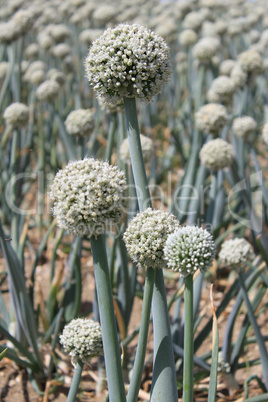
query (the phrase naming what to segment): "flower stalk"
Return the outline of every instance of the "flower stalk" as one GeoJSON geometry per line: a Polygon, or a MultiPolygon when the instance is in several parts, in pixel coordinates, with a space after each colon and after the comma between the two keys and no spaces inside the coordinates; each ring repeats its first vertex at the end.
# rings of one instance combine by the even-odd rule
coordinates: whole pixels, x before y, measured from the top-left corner
{"type": "Polygon", "coordinates": [[[119,346],[117,336],[116,324],[113,306],[113,300],[106,251],[104,235],[101,235],[97,237],[91,237],[91,244],[93,256],[95,277],[97,291],[98,301],[103,338],[103,344],[107,377],[109,396],[110,402],[122,402],[126,401],[124,385],[122,373],[119,346]]]}
{"type": "MultiPolygon", "coordinates": [[[[155,283],[154,290],[150,287],[150,292],[153,292],[153,299],[152,303],[153,311],[154,339],[154,351],[155,355],[154,362],[154,373],[155,373],[153,381],[154,386],[150,400],[154,401],[159,392],[164,392],[165,396],[167,391],[171,392],[169,399],[170,402],[177,401],[177,390],[175,374],[175,368],[169,319],[165,291],[164,280],[162,270],[157,270],[155,277],[155,283]],[[166,357],[164,359],[159,359],[160,354],[166,357]],[[162,348],[165,342],[165,351],[162,348]]],[[[151,206],[151,201],[140,141],[140,135],[136,107],[136,102],[135,98],[128,98],[124,97],[124,101],[130,152],[132,168],[140,212],[151,206]]],[[[148,330],[144,329],[139,337],[138,348],[140,344],[147,343],[148,330]]],[[[137,354],[139,361],[135,367],[142,367],[145,356],[145,349],[141,346],[143,352],[137,354]]],[[[150,298],[148,294],[148,303],[150,298]]],[[[134,379],[139,378],[136,375],[134,379]]]]}
{"type": "Polygon", "coordinates": [[[136,102],[136,98],[126,98],[125,96],[124,101],[126,117],[128,137],[132,168],[137,195],[140,213],[149,207],[152,207],[150,195],[143,157],[141,144],[139,127],[137,115],[136,102]]]}
{"type": "MultiPolygon", "coordinates": [[[[170,235],[167,240],[164,251],[168,266],[185,278],[184,305],[184,315],[185,319],[184,326],[184,349],[183,372],[183,402],[193,402],[193,363],[194,347],[193,343],[194,321],[193,275],[199,268],[202,274],[211,266],[216,252],[215,246],[211,234],[205,229],[193,226],[186,226],[180,228],[170,235]]],[[[200,280],[197,285],[200,291],[202,284],[202,277],[200,274],[200,280]]]]}
{"type": "Polygon", "coordinates": [[[193,275],[188,275],[185,279],[184,304],[185,317],[184,332],[184,349],[183,372],[183,402],[189,402],[193,401],[193,338],[193,275]]]}
{"type": "Polygon", "coordinates": [[[139,390],[142,376],[145,354],[146,352],[148,332],[150,319],[150,315],[152,299],[154,285],[155,275],[156,270],[148,268],[146,272],[146,278],[143,299],[142,311],[141,318],[139,336],[139,341],[137,349],[136,354],[131,380],[127,396],[127,402],[136,402],[138,397],[139,390]]]}
{"type": "MultiPolygon", "coordinates": [[[[17,190],[17,184],[16,177],[18,169],[19,157],[19,151],[20,153],[19,144],[19,136],[18,129],[14,129],[12,136],[11,159],[11,186],[12,201],[13,205],[17,206],[17,201],[18,197],[17,190]]],[[[19,241],[18,234],[19,215],[15,212],[12,212],[11,234],[12,238],[12,245],[14,250],[18,250],[19,241]]]]}
{"type": "Polygon", "coordinates": [[[74,374],[72,380],[71,387],[70,387],[67,399],[67,402],[73,402],[76,400],[76,396],[78,391],[80,381],[83,369],[84,364],[82,360],[80,359],[79,358],[76,364],[74,374]]]}

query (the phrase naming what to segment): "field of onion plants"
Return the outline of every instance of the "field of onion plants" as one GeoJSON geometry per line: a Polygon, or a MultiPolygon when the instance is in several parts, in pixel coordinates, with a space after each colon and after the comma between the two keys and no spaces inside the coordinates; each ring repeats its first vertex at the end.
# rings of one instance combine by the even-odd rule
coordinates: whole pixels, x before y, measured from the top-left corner
{"type": "Polygon", "coordinates": [[[54,0],[1,0],[0,12],[0,361],[0,401],[104,401],[117,402],[268,401],[267,305],[268,261],[268,2],[264,0],[250,2],[243,0],[136,1],[54,0]]]}

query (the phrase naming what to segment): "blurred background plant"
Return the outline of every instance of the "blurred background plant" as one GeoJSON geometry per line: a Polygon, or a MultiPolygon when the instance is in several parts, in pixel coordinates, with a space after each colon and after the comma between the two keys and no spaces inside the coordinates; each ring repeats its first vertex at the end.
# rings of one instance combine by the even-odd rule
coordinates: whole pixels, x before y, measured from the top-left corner
{"type": "MultiPolygon", "coordinates": [[[[125,171],[131,200],[124,221],[106,233],[105,239],[118,335],[122,348],[122,365],[126,388],[131,376],[140,321],[132,322],[138,299],[143,300],[145,273],[130,261],[122,236],[129,221],[137,213],[138,205],[127,145],[123,146],[127,133],[123,103],[111,106],[96,97],[85,75],[84,62],[92,42],[108,28],[124,22],[146,26],[164,38],[170,48],[173,74],[163,93],[158,95],[147,105],[137,104],[140,131],[146,139],[141,139],[153,208],[174,213],[181,223],[203,226],[213,234],[218,252],[224,240],[240,238],[249,241],[255,257],[245,258],[238,274],[229,260],[216,258],[211,269],[194,275],[193,307],[194,327],[194,374],[195,392],[207,396],[212,352],[211,334],[213,315],[207,303],[209,283],[214,282],[213,293],[216,317],[220,328],[218,370],[218,399],[225,391],[234,400],[251,396],[252,380],[258,380],[257,398],[267,398],[267,356],[258,350],[264,350],[268,334],[265,322],[267,312],[268,210],[267,172],[268,76],[268,33],[267,2],[263,0],[253,2],[208,0],[163,2],[138,0],[135,5],[127,0],[108,4],[92,0],[42,1],[13,0],[8,2],[2,1],[0,11],[0,170],[0,236],[2,253],[0,279],[0,352],[7,349],[0,365],[13,360],[18,367],[25,367],[33,387],[38,393],[46,395],[62,384],[69,371],[62,368],[62,360],[68,361],[59,344],[59,335],[66,324],[75,318],[86,316],[99,320],[98,301],[93,287],[90,297],[83,285],[87,276],[94,284],[91,245],[85,238],[73,237],[57,226],[50,212],[50,203],[47,194],[55,174],[71,160],[92,157],[107,161],[125,171]],[[244,368],[244,391],[239,371],[244,368]],[[261,368],[255,377],[251,376],[257,364],[261,368]]],[[[181,396],[184,335],[184,284],[177,274],[164,269],[179,396],[181,396]]],[[[144,390],[150,391],[153,353],[148,344],[142,386],[144,390]]],[[[103,358],[92,360],[94,371],[98,365],[97,393],[106,388],[103,358]]]]}

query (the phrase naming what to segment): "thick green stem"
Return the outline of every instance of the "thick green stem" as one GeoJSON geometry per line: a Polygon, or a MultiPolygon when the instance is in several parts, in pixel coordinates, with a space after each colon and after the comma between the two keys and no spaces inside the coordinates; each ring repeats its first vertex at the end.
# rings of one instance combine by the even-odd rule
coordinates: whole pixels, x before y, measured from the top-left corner
{"type": "MultiPolygon", "coordinates": [[[[122,238],[119,238],[117,243],[118,245],[119,252],[121,264],[120,265],[120,283],[118,283],[118,297],[121,303],[122,307],[122,312],[125,328],[127,328],[129,322],[130,314],[130,301],[131,303],[130,294],[130,277],[128,267],[128,259],[126,247],[124,242],[122,238]]],[[[111,275],[110,276],[112,279],[111,275]]]]}
{"type": "Polygon", "coordinates": [[[151,306],[154,284],[155,274],[155,270],[151,268],[148,268],[146,274],[146,279],[143,298],[142,312],[141,319],[139,336],[139,340],[134,364],[133,371],[127,397],[127,402],[137,402],[138,394],[141,382],[144,361],[146,352],[148,332],[149,325],[150,319],[150,314],[151,306]]]}
{"type": "Polygon", "coordinates": [[[151,402],[163,402],[161,401],[177,402],[178,398],[174,359],[171,335],[165,287],[162,269],[156,271],[155,285],[154,289],[152,307],[154,331],[154,365],[151,395],[151,402]]]}
{"type": "Polygon", "coordinates": [[[171,210],[178,218],[180,221],[186,217],[188,208],[192,198],[191,198],[195,176],[196,169],[198,162],[198,155],[200,151],[200,132],[196,129],[193,134],[192,144],[189,161],[186,168],[186,172],[182,183],[180,183],[174,193],[174,199],[172,203],[171,210]]]}
{"type": "MultiPolygon", "coordinates": [[[[9,140],[12,129],[12,126],[7,125],[5,129],[1,135],[1,139],[0,144],[1,150],[2,152],[5,148],[8,141],[9,140]]],[[[2,158],[2,155],[1,156],[2,158]]]]}
{"type": "Polygon", "coordinates": [[[75,369],[74,374],[72,380],[71,386],[68,394],[67,401],[68,402],[75,402],[77,393],[79,386],[80,381],[83,369],[84,364],[79,358],[78,360],[75,369]]]}
{"type": "Polygon", "coordinates": [[[247,291],[245,285],[242,273],[243,272],[239,271],[239,279],[243,296],[247,309],[247,313],[251,324],[254,330],[255,335],[257,340],[257,343],[259,348],[260,356],[262,367],[264,381],[267,391],[268,389],[268,355],[266,347],[264,341],[264,339],[261,333],[254,314],[251,303],[249,299],[247,291]]]}
{"type": "Polygon", "coordinates": [[[4,81],[1,87],[0,96],[0,107],[2,110],[2,107],[6,97],[10,82],[14,73],[15,59],[15,50],[11,43],[7,47],[7,51],[9,66],[9,68],[6,73],[4,81]]]}
{"type": "Polygon", "coordinates": [[[92,237],[91,240],[91,244],[93,256],[95,277],[101,325],[102,329],[103,343],[105,362],[107,377],[109,396],[109,402],[122,402],[126,400],[121,365],[120,355],[113,304],[112,290],[110,280],[104,237],[101,235],[96,238],[92,237]]]}
{"type": "MultiPolygon", "coordinates": [[[[152,305],[153,309],[154,343],[154,351],[155,355],[154,362],[153,388],[152,392],[151,401],[166,400],[170,402],[177,401],[177,387],[176,383],[174,359],[168,312],[163,274],[162,270],[157,270],[155,277],[155,282],[152,305]],[[163,399],[159,399],[161,394],[163,399]]],[[[132,168],[136,190],[140,212],[151,206],[151,201],[142,153],[137,115],[135,98],[124,98],[125,109],[129,144],[132,168]]]]}
{"type": "Polygon", "coordinates": [[[212,223],[215,205],[217,193],[217,172],[213,171],[211,174],[211,180],[210,193],[209,195],[210,201],[207,212],[206,217],[206,223],[211,225],[212,223]]]}
{"type": "Polygon", "coordinates": [[[196,224],[197,220],[203,213],[201,206],[204,188],[203,189],[203,185],[206,179],[207,173],[207,169],[202,165],[200,165],[197,172],[194,187],[196,192],[198,192],[195,197],[194,195],[190,201],[189,199],[189,207],[187,213],[187,221],[189,225],[196,224]]]}
{"type": "Polygon", "coordinates": [[[203,87],[205,78],[206,70],[206,66],[203,64],[201,64],[198,71],[198,75],[196,92],[195,97],[195,111],[198,111],[201,106],[203,103],[203,98],[204,94],[203,87]]]}
{"type": "Polygon", "coordinates": [[[146,173],[144,163],[142,152],[138,122],[137,116],[136,103],[135,98],[124,98],[125,109],[127,125],[127,129],[132,168],[138,201],[140,213],[147,208],[152,206],[151,202],[150,195],[146,173]]]}
{"type": "Polygon", "coordinates": [[[111,163],[111,159],[113,147],[114,139],[117,123],[117,114],[116,112],[112,112],[111,115],[111,120],[109,126],[108,136],[107,145],[106,151],[105,160],[111,163]]]}
{"type": "Polygon", "coordinates": [[[217,193],[215,201],[215,205],[213,213],[212,226],[212,231],[220,225],[223,220],[223,217],[225,208],[226,194],[223,181],[224,175],[223,177],[223,172],[224,171],[220,170],[217,175],[217,193]]]}
{"type": "Polygon", "coordinates": [[[77,159],[83,159],[85,155],[85,140],[82,136],[82,139],[81,137],[77,137],[76,139],[77,143],[77,147],[76,151],[77,155],[77,159]]]}
{"type": "Polygon", "coordinates": [[[53,173],[57,171],[57,152],[58,132],[58,128],[56,122],[54,118],[54,107],[53,110],[53,123],[52,132],[51,143],[50,162],[53,173]]]}
{"type": "Polygon", "coordinates": [[[184,303],[185,317],[186,317],[184,329],[184,349],[183,372],[183,402],[193,402],[193,355],[194,351],[193,346],[193,275],[188,275],[185,279],[184,303]]]}
{"type": "Polygon", "coordinates": [[[19,235],[18,231],[19,219],[17,208],[18,207],[17,181],[17,175],[19,159],[19,134],[17,129],[14,129],[12,136],[11,159],[11,187],[12,207],[13,205],[11,228],[12,246],[14,250],[18,250],[19,242],[19,235]]]}
{"type": "Polygon", "coordinates": [[[235,137],[235,146],[236,152],[238,156],[237,159],[238,169],[238,173],[241,178],[245,177],[245,163],[246,165],[245,158],[245,143],[243,139],[235,137]]]}
{"type": "Polygon", "coordinates": [[[20,102],[21,100],[21,93],[22,81],[21,64],[24,48],[25,37],[23,34],[18,40],[15,46],[17,45],[17,58],[16,62],[18,67],[17,68],[15,71],[15,75],[16,89],[15,87],[16,93],[16,99],[15,97],[16,102],[20,102]]]}
{"type": "Polygon", "coordinates": [[[43,122],[42,113],[42,107],[40,103],[39,108],[39,120],[40,118],[39,125],[39,166],[38,170],[39,176],[39,181],[38,186],[39,184],[38,206],[38,224],[39,234],[41,235],[43,223],[44,205],[45,182],[45,136],[44,127],[42,127],[43,122]]]}

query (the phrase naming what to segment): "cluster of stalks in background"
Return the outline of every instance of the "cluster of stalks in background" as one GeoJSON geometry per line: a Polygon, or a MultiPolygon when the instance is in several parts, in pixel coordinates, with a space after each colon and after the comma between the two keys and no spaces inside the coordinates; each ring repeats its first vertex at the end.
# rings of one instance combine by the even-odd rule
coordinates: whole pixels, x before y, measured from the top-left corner
{"type": "Polygon", "coordinates": [[[75,401],[84,367],[89,363],[97,370],[96,394],[106,393],[105,400],[134,402],[145,397],[141,391],[144,371],[151,367],[150,401],[191,402],[203,379],[210,378],[203,392],[209,402],[217,400],[221,383],[231,394],[241,387],[236,377],[239,370],[258,366],[258,374],[245,376],[241,401],[268,401],[268,358],[265,329],[262,325],[267,307],[268,217],[267,165],[268,141],[268,6],[266,2],[203,0],[164,2],[140,0],[134,4],[127,0],[109,4],[92,0],[44,1],[13,0],[0,8],[0,203],[0,242],[2,253],[0,276],[0,359],[8,359],[27,370],[29,381],[36,392],[46,397],[65,381],[61,361],[71,361],[75,367],[67,401],[75,401]],[[91,308],[85,311],[81,309],[86,291],[82,276],[93,262],[94,267],[95,289],[91,308]],[[137,297],[142,300],[142,312],[134,330],[130,323],[137,297]],[[45,293],[39,278],[42,259],[49,257],[46,267],[49,272],[45,293]],[[250,397],[249,392],[252,379],[258,382],[258,395],[250,397]],[[153,331],[153,351],[148,347],[147,340],[151,322],[153,331]],[[228,284],[220,299],[216,296],[223,278],[228,284]],[[210,288],[211,304],[203,304],[204,291],[210,288]],[[247,357],[247,348],[256,344],[254,360],[247,357]]]}

